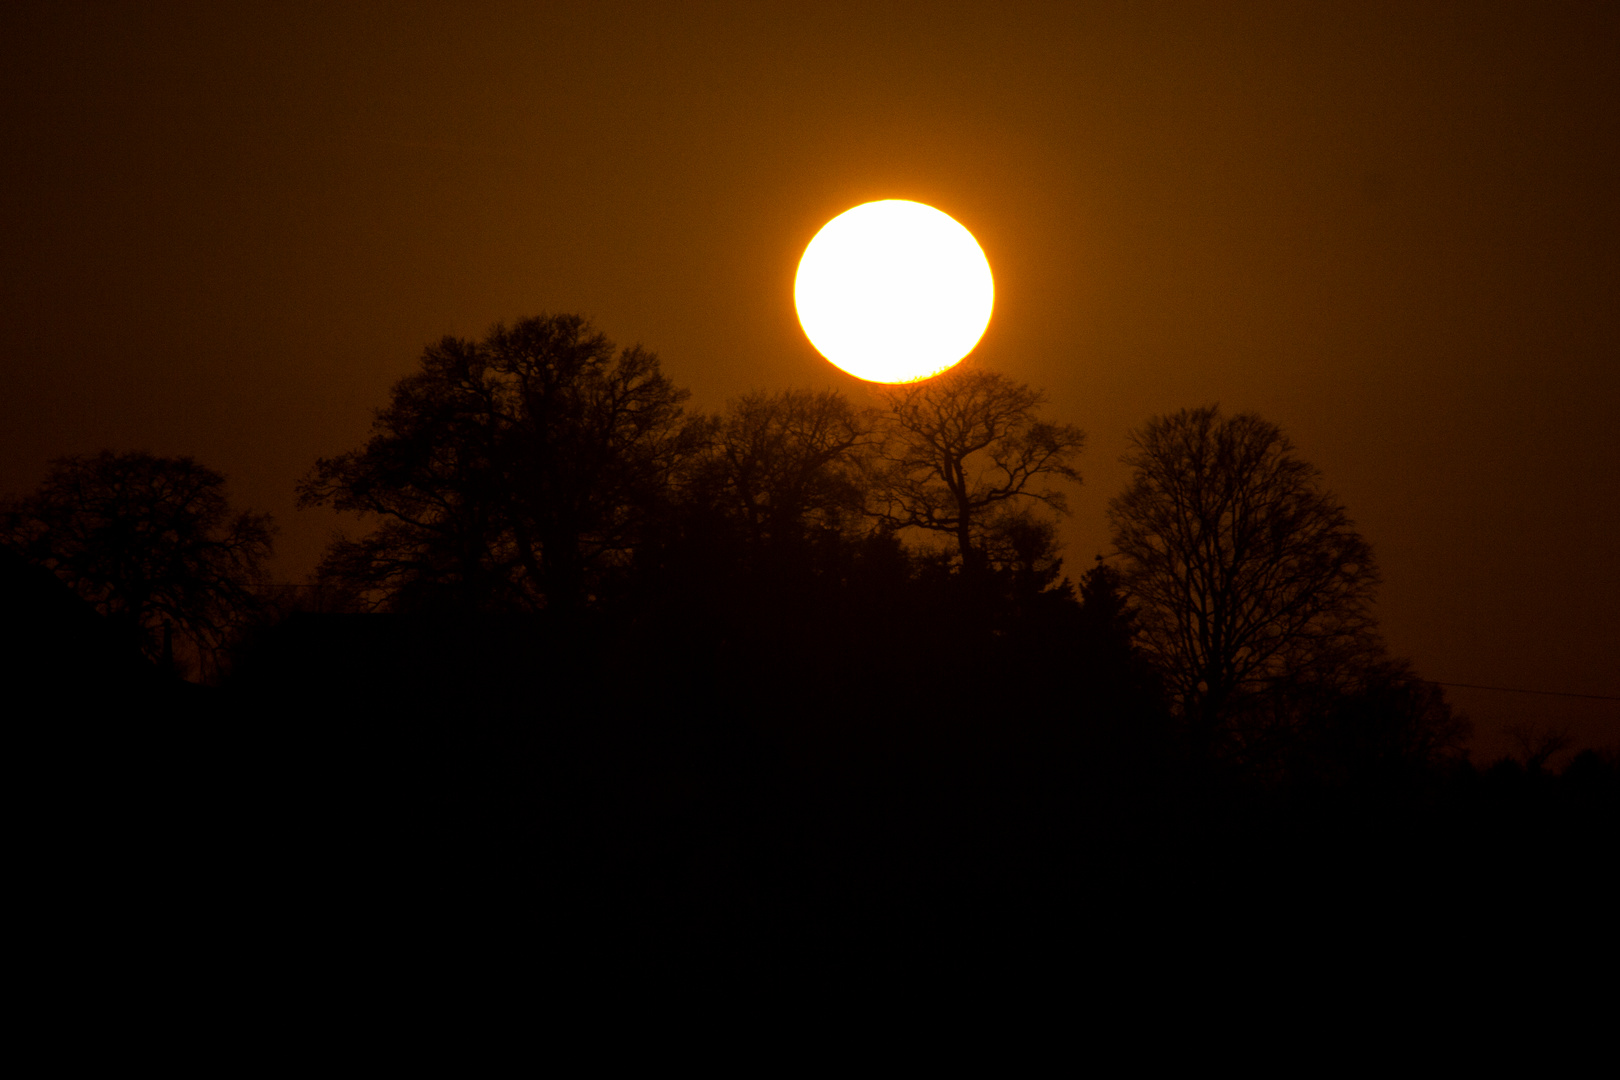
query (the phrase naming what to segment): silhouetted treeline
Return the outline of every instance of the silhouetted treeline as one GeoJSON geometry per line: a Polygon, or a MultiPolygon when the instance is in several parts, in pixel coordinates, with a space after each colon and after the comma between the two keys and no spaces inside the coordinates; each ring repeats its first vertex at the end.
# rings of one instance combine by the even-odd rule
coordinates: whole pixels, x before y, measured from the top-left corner
{"type": "Polygon", "coordinates": [[[0,501],[0,546],[48,570],[108,619],[129,647],[137,648],[166,669],[217,677],[223,655],[242,629],[262,613],[257,588],[263,583],[262,564],[270,556],[275,527],[268,515],[233,510],[225,493],[223,476],[188,457],[162,458],[145,452],[102,453],[57,459],[39,488],[27,497],[0,501]]]}
{"type": "Polygon", "coordinates": [[[1240,907],[1345,878],[1431,889],[1488,878],[1511,849],[1575,875],[1615,838],[1616,762],[1588,751],[1555,776],[1534,755],[1479,771],[1461,751],[1466,728],[1437,689],[1383,650],[1369,607],[1378,572],[1347,515],[1273,425],[1209,408],[1152,420],[1136,436],[1131,487],[1111,504],[1116,550],[1074,579],[1065,576],[1053,516],[1067,508],[1054,480],[1078,481],[1082,432],[1041,418],[1040,393],[973,366],[884,393],[866,410],[833,392],[749,393],[716,416],[692,415],[649,351],[620,348],[566,315],[498,327],[481,341],[443,340],[394,389],[364,446],[319,461],[302,483],[303,500],[358,513],[359,533],[335,541],[302,603],[264,604],[250,588],[269,544],[269,520],[228,511],[215,473],[140,456],[68,459],[46,491],[9,507],[5,569],[13,622],[40,629],[10,654],[14,694],[55,702],[55,719],[36,719],[38,753],[68,771],[81,743],[119,747],[129,769],[96,775],[125,817],[182,839],[154,866],[178,880],[215,871],[255,875],[262,899],[315,926],[329,905],[359,904],[379,919],[485,919],[530,938],[569,925],[626,951],[711,935],[789,936],[828,947],[885,926],[919,932],[1013,918],[1024,930],[1108,917],[1170,918],[1190,893],[1240,907]],[[116,470],[190,478],[211,501],[161,548],[136,513],[75,504],[64,478],[116,470]],[[181,685],[162,628],[185,630],[213,651],[239,627],[220,686],[181,685]],[[91,521],[66,544],[53,521],[91,521]],[[131,586],[96,567],[142,567],[131,586]],[[199,551],[164,564],[151,551],[199,551]]]}

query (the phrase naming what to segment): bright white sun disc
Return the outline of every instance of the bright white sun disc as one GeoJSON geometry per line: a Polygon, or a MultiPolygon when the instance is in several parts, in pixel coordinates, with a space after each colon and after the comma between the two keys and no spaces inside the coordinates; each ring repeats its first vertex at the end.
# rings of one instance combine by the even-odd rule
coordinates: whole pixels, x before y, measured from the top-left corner
{"type": "Polygon", "coordinates": [[[813,238],[800,262],[795,287],[795,300],[801,323],[812,344],[832,363],[861,379],[884,383],[904,383],[931,377],[956,364],[974,348],[988,324],[995,294],[989,264],[971,233],[947,214],[926,205],[901,199],[862,204],[834,218],[813,238]]]}

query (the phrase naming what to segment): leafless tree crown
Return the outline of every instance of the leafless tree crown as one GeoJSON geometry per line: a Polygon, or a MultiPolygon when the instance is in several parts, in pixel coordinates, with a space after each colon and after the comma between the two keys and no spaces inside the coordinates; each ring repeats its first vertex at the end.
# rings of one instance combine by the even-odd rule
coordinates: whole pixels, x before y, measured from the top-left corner
{"type": "Polygon", "coordinates": [[[725,416],[718,421],[714,445],[721,486],[756,544],[789,540],[814,524],[832,528],[859,516],[866,506],[860,459],[872,439],[872,421],[836,391],[789,390],[776,393],[756,392],[730,402],[725,416]]]}
{"type": "Polygon", "coordinates": [[[1298,458],[1279,428],[1249,413],[1224,418],[1215,406],[1155,418],[1134,434],[1125,462],[1135,471],[1128,489],[1109,503],[1114,546],[1123,559],[1124,582],[1141,606],[1141,635],[1187,712],[1212,720],[1237,697],[1307,670],[1318,675],[1375,649],[1370,605],[1379,579],[1371,551],[1337,501],[1319,486],[1319,471],[1298,458]]]}
{"type": "Polygon", "coordinates": [[[885,391],[884,438],[878,490],[883,501],[882,516],[892,528],[912,527],[953,536],[965,566],[981,560],[983,535],[995,511],[1015,501],[1039,501],[1061,515],[1067,511],[1064,494],[1050,484],[1057,479],[1078,483],[1081,477],[1074,463],[1084,444],[1084,433],[1071,425],[1047,423],[1036,417],[1045,397],[1038,391],[988,370],[962,365],[934,378],[885,391]]]}

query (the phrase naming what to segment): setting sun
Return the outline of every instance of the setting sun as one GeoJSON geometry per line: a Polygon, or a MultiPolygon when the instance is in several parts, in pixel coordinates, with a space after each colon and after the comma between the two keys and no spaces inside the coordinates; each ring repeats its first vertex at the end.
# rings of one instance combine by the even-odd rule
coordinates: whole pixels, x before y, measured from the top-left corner
{"type": "Polygon", "coordinates": [[[834,218],[813,238],[799,264],[794,297],[802,326],[813,345],[833,364],[865,381],[902,384],[928,378],[956,364],[974,348],[989,322],[995,295],[989,263],[971,233],[947,214],[923,204],[899,199],[862,204],[834,218]]]}

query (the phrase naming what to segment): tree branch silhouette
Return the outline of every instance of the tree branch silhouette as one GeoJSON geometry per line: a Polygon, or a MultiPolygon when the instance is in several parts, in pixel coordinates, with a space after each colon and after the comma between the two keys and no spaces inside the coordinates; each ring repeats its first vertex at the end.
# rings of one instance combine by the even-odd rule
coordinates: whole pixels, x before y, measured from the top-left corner
{"type": "Polygon", "coordinates": [[[1085,434],[1071,425],[1042,422],[1035,415],[1046,399],[1038,391],[993,372],[961,365],[935,378],[884,390],[883,435],[876,486],[881,502],[880,517],[891,529],[915,528],[952,536],[964,569],[977,570],[984,565],[984,538],[993,508],[1020,500],[1041,502],[1060,515],[1067,512],[1064,494],[1046,483],[1053,478],[1081,482],[1074,461],[1084,445],[1085,434]]]}

